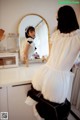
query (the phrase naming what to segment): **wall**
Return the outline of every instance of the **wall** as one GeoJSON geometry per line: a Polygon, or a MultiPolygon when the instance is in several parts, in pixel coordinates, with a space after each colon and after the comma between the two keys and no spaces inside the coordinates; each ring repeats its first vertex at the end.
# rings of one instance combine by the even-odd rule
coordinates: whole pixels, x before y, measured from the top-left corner
{"type": "Polygon", "coordinates": [[[80,24],[80,4],[79,6],[79,26],[80,24]]]}
{"type": "Polygon", "coordinates": [[[1,0],[0,1],[0,28],[1,26],[1,0]]]}
{"type": "MultiPolygon", "coordinates": [[[[53,30],[57,23],[55,18],[56,18],[57,11],[60,6],[59,4],[58,6],[57,0],[0,0],[0,7],[1,5],[0,10],[1,8],[0,13],[1,11],[0,16],[0,27],[1,27],[7,31],[5,32],[17,32],[18,24],[21,18],[28,13],[36,13],[42,16],[46,19],[48,23],[50,28],[50,30],[51,34],[53,30]]],[[[79,5],[72,5],[74,8],[77,14],[78,19],[80,22],[79,13],[79,5]]]]}

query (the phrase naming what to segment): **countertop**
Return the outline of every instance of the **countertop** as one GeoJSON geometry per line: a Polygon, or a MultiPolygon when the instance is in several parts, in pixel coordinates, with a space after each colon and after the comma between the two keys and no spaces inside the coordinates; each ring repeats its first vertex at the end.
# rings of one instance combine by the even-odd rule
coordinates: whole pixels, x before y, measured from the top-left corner
{"type": "Polygon", "coordinates": [[[31,83],[31,81],[35,72],[40,68],[38,67],[40,67],[44,64],[42,63],[39,63],[35,64],[30,64],[29,67],[23,66],[22,66],[15,68],[1,69],[0,70],[0,87],[12,85],[15,85],[27,83],[31,83]]]}

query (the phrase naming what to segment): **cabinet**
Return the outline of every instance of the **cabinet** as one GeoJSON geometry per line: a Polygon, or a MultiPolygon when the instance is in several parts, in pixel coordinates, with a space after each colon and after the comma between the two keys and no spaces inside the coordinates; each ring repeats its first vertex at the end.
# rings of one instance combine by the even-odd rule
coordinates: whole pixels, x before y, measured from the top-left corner
{"type": "Polygon", "coordinates": [[[9,116],[9,120],[36,120],[36,118],[34,116],[33,110],[32,106],[29,106],[26,104],[25,103],[27,92],[30,88],[30,84],[22,84],[20,85],[16,85],[8,87],[8,102],[9,116]]]}
{"type": "Polygon", "coordinates": [[[5,87],[0,87],[0,112],[8,112],[8,103],[7,92],[7,88],[5,87]]]}

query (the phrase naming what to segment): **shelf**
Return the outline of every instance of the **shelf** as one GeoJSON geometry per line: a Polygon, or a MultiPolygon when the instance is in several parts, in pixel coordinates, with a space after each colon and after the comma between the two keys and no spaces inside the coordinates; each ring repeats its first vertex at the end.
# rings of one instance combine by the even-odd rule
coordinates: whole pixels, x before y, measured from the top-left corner
{"type": "Polygon", "coordinates": [[[13,67],[17,67],[18,65],[18,53],[0,53],[0,68],[4,68],[13,67]]]}

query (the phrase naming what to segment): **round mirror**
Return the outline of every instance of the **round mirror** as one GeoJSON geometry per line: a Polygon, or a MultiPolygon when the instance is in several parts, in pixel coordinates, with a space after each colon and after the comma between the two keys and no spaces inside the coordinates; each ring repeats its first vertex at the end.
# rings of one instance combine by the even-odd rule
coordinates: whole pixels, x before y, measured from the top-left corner
{"type": "Polygon", "coordinates": [[[29,26],[33,26],[35,29],[35,36],[34,43],[36,48],[33,53],[29,58],[29,62],[38,62],[47,61],[47,59],[49,55],[49,37],[50,39],[49,34],[49,28],[48,24],[44,18],[39,15],[35,14],[29,14],[25,16],[21,19],[18,29],[19,35],[19,41],[20,53],[20,57],[22,53],[21,51],[21,47],[26,38],[25,35],[25,29],[29,27],[29,26]]]}

